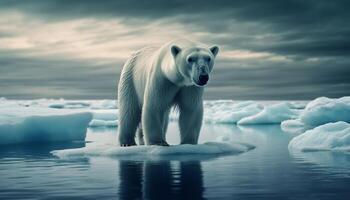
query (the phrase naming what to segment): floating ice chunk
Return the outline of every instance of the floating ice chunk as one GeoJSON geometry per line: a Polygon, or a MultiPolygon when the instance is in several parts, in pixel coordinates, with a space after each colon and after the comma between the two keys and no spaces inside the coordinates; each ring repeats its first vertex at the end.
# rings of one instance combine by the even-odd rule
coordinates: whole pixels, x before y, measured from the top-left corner
{"type": "MultiPolygon", "coordinates": [[[[253,101],[235,102],[231,100],[218,100],[214,101],[204,101],[204,122],[209,123],[237,123],[237,121],[244,117],[252,115],[257,113],[263,109],[262,105],[253,101]]],[[[179,114],[178,109],[172,109],[170,113],[169,119],[172,121],[178,120],[179,114]]]]}
{"type": "Polygon", "coordinates": [[[93,101],[92,106],[91,104],[91,109],[116,109],[117,107],[117,101],[115,100],[96,100],[98,101],[93,101]]]}
{"type": "Polygon", "coordinates": [[[75,109],[86,108],[90,106],[90,103],[81,101],[66,101],[62,99],[60,101],[49,104],[50,109],[51,108],[64,109],[62,108],[69,109],[75,109]]]}
{"type": "Polygon", "coordinates": [[[90,127],[117,127],[118,125],[118,120],[103,120],[93,119],[89,124],[90,127]]]}
{"type": "Polygon", "coordinates": [[[248,116],[251,116],[256,114],[260,112],[263,108],[261,105],[257,104],[250,104],[252,105],[247,105],[247,106],[240,109],[241,110],[236,110],[231,113],[228,115],[224,116],[222,121],[225,122],[233,122],[237,123],[240,120],[248,116]]]}
{"type": "Polygon", "coordinates": [[[213,106],[205,112],[204,118],[205,122],[210,123],[236,123],[243,118],[248,116],[255,115],[255,114],[260,112],[263,108],[263,106],[254,102],[250,101],[245,101],[247,102],[242,102],[228,106],[220,105],[213,106]]]}
{"type": "Polygon", "coordinates": [[[254,115],[246,117],[240,120],[239,120],[237,124],[241,125],[260,124],[269,124],[280,123],[285,120],[289,119],[293,119],[297,117],[300,111],[293,109],[290,108],[289,104],[284,102],[285,103],[280,103],[271,105],[267,105],[262,111],[254,115]]]}
{"type": "Polygon", "coordinates": [[[113,145],[102,145],[75,149],[57,150],[51,152],[52,154],[61,158],[81,157],[94,156],[99,156],[122,157],[129,156],[136,157],[141,157],[168,156],[201,155],[207,155],[230,154],[236,154],[246,152],[254,148],[254,146],[245,144],[233,144],[214,142],[207,142],[207,143],[195,145],[186,144],[184,145],[173,145],[168,147],[158,146],[142,146],[120,147],[113,145]]]}
{"type": "Polygon", "coordinates": [[[78,112],[66,111],[48,108],[35,108],[10,105],[10,104],[0,105],[0,145],[31,142],[52,142],[61,141],[84,140],[85,138],[88,124],[92,118],[91,113],[85,112],[78,112]]]}
{"type": "Polygon", "coordinates": [[[108,110],[96,110],[92,111],[93,115],[93,119],[90,123],[89,126],[92,127],[98,127],[102,126],[111,127],[116,127],[118,124],[118,110],[114,109],[110,109],[108,110]]]}
{"type": "Polygon", "coordinates": [[[288,147],[291,151],[295,150],[304,151],[320,151],[324,150],[331,151],[345,151],[350,152],[350,124],[340,121],[333,123],[328,123],[317,127],[311,130],[309,130],[302,134],[293,138],[289,143],[288,147]]]}
{"type": "Polygon", "coordinates": [[[350,122],[350,97],[344,97],[337,99],[332,99],[324,97],[321,97],[309,102],[305,108],[301,113],[298,118],[294,120],[290,120],[283,122],[281,126],[283,130],[290,132],[294,129],[296,130],[300,128],[306,129],[318,126],[327,123],[341,121],[350,122]]]}
{"type": "MultiPolygon", "coordinates": [[[[235,102],[231,100],[219,100],[215,101],[204,101],[204,123],[230,123],[235,124],[240,121],[243,124],[270,124],[279,123],[286,119],[292,119],[296,118],[300,111],[300,109],[294,109],[296,108],[300,108],[305,106],[306,102],[286,102],[282,103],[270,102],[263,102],[247,101],[235,102]]],[[[178,120],[179,114],[176,109],[172,109],[170,113],[170,121],[178,120]]]]}
{"type": "Polygon", "coordinates": [[[310,102],[303,111],[300,116],[300,120],[305,124],[315,126],[331,122],[341,121],[350,122],[350,97],[345,97],[337,99],[331,99],[324,97],[320,97],[310,102]]]}
{"type": "Polygon", "coordinates": [[[281,129],[286,132],[291,133],[301,133],[305,131],[308,127],[298,119],[294,119],[290,120],[286,120],[281,123],[281,129]]]}

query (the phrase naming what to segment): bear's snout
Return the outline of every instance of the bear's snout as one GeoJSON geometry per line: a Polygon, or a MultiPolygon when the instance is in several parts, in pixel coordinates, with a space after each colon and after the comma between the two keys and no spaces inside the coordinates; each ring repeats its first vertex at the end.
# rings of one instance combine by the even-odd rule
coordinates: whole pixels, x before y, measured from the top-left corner
{"type": "Polygon", "coordinates": [[[205,75],[200,75],[198,81],[198,85],[202,86],[206,84],[207,83],[209,79],[209,75],[207,74],[203,74],[205,75]]]}

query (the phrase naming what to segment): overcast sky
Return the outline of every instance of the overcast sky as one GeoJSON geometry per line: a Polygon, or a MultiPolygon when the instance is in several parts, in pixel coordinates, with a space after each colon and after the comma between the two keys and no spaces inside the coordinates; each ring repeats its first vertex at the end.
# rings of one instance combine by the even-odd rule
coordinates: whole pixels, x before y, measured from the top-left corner
{"type": "Polygon", "coordinates": [[[149,45],[159,45],[179,37],[200,41],[209,45],[218,44],[220,49],[211,79],[205,93],[205,99],[267,100],[292,99],[310,99],[320,96],[337,97],[350,95],[350,1],[309,1],[305,0],[295,1],[286,0],[254,1],[222,1],[218,0],[202,1],[193,0],[187,1],[149,1],[129,0],[125,1],[105,0],[47,0],[0,0],[0,97],[23,99],[43,98],[94,99],[116,98],[116,89],[122,65],[132,52],[149,45]]]}

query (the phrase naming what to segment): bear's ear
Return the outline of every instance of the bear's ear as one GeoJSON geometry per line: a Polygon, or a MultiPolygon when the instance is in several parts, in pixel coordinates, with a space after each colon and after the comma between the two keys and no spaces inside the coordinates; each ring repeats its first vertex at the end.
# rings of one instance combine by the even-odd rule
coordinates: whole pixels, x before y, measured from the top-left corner
{"type": "Polygon", "coordinates": [[[175,45],[174,45],[172,46],[171,47],[171,52],[174,58],[178,55],[179,52],[180,54],[181,48],[175,45]]]}
{"type": "Polygon", "coordinates": [[[217,46],[213,46],[209,48],[212,53],[214,56],[214,57],[218,54],[219,50],[219,47],[217,46]]]}

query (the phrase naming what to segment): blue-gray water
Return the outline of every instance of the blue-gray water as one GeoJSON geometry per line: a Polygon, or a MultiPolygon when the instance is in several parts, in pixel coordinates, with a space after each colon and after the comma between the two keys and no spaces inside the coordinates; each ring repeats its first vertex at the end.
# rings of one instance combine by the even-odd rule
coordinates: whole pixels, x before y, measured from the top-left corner
{"type": "MultiPolygon", "coordinates": [[[[70,160],[61,160],[49,154],[50,150],[81,147],[86,145],[82,143],[62,144],[40,144],[8,146],[0,148],[0,199],[241,199],[254,199],[258,198],[283,199],[350,199],[350,155],[342,153],[320,152],[297,153],[293,154],[289,153],[287,146],[290,139],[295,136],[284,132],[277,126],[267,126],[239,127],[231,125],[205,125],[202,129],[201,138],[214,139],[219,136],[230,137],[239,141],[249,142],[255,145],[255,149],[243,154],[236,155],[203,157],[193,156],[170,157],[161,159],[148,159],[135,161],[126,159],[120,160],[116,158],[100,157],[83,158],[70,160]]],[[[88,135],[88,140],[110,140],[116,138],[116,129],[90,129],[88,135]]],[[[169,141],[178,142],[177,130],[173,122],[169,128],[169,141]]]]}

